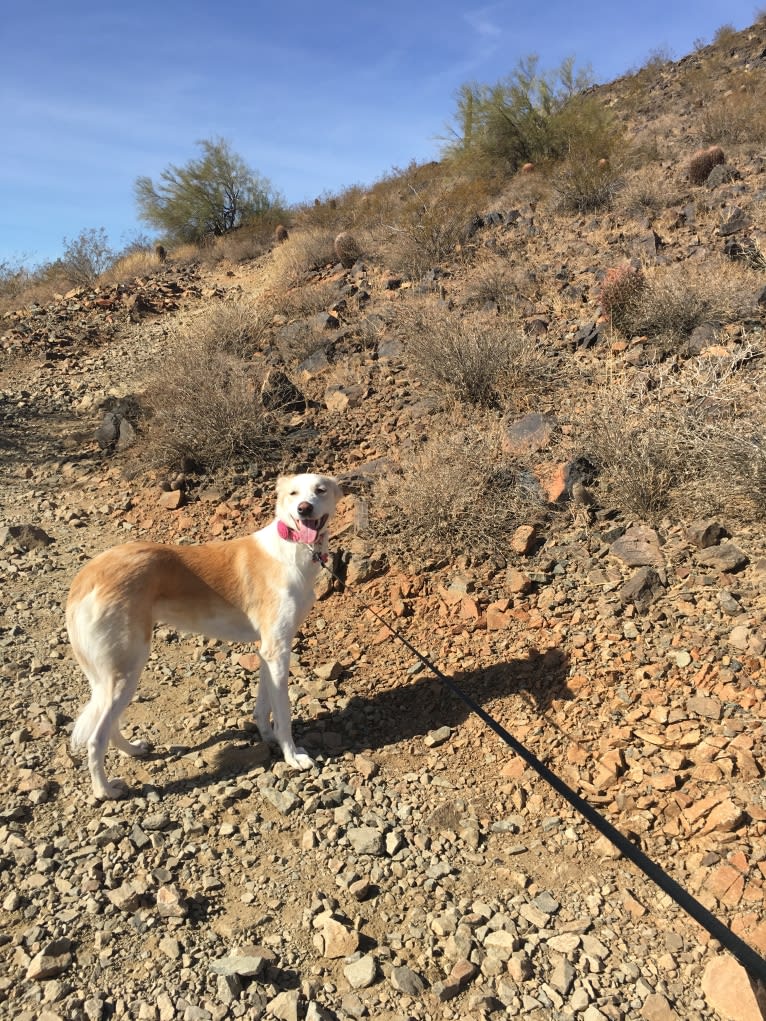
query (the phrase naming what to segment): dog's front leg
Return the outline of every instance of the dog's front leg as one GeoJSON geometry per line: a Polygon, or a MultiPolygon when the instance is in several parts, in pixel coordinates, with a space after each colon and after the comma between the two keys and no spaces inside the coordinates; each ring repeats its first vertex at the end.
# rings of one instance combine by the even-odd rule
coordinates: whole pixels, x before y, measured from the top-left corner
{"type": "Polygon", "coordinates": [[[263,646],[260,651],[261,663],[259,688],[254,715],[262,739],[276,743],[280,748],[287,763],[297,769],[304,770],[311,768],[314,764],[311,758],[304,749],[296,747],[292,734],[291,717],[288,688],[290,653],[290,648],[271,649],[263,646]]]}

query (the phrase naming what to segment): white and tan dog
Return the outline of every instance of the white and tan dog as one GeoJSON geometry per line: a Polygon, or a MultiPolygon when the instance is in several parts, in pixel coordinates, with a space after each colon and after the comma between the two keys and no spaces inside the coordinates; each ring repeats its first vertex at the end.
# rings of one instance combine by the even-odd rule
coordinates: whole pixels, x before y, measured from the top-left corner
{"type": "Polygon", "coordinates": [[[72,747],[86,746],[94,793],[100,799],[120,797],[125,791],[118,780],[108,781],[103,764],[109,741],[123,754],[138,756],[149,751],[146,742],[129,742],[120,730],[120,716],[133,699],[141,672],[149,656],[153,624],[160,622],[180,630],[236,642],[260,641],[260,680],[254,715],[262,739],[277,743],[289,765],[304,770],[314,765],[308,754],[294,744],[287,684],[292,640],[314,602],[314,583],[327,554],[328,522],[342,493],[336,480],[313,473],[279,478],[275,520],[257,532],[238,539],[178,547],[140,541],[119,545],[99,555],[80,571],[71,585],[66,612],[68,631],[76,659],[90,682],[92,696],[74,725],[72,747]]]}

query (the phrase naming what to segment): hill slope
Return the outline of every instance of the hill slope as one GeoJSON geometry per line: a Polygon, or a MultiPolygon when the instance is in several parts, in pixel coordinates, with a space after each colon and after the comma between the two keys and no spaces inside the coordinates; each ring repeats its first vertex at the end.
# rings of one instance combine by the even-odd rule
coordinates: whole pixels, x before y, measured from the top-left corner
{"type": "MultiPolygon", "coordinates": [[[[255,259],[231,260],[231,246],[188,266],[177,257],[152,275],[9,313],[4,319],[0,457],[3,468],[0,717],[4,737],[0,1013],[8,1018],[464,1018],[734,1018],[735,1002],[719,1003],[718,948],[458,703],[365,608],[374,606],[508,729],[763,955],[766,804],[763,785],[766,552],[764,537],[764,143],[750,97],[763,94],[766,31],[761,24],[675,64],[648,69],[601,89],[642,154],[619,168],[611,205],[576,215],[559,207],[555,174],[519,174],[493,193],[440,167],[411,168],[365,195],[353,191],[296,216],[288,241],[255,259]],[[66,739],[87,687],[69,652],[61,611],[71,577],[86,558],[127,537],[192,542],[246,533],[270,517],[274,476],[285,465],[333,471],[351,481],[334,540],[349,586],[327,585],[295,647],[291,693],[299,737],[321,763],[312,774],[292,774],[259,743],[250,722],[255,682],[253,650],[160,631],[128,723],[156,749],[146,761],[119,762],[132,797],[98,805],[66,739]],[[631,259],[640,282],[620,328],[601,313],[606,274],[631,259]],[[220,393],[255,420],[230,459],[207,441],[232,438],[232,419],[220,423],[220,393]],[[726,159],[703,185],[687,180],[693,151],[718,142],[726,159]],[[346,268],[332,252],[339,230],[353,233],[362,255],[346,268]],[[440,257],[415,276],[406,267],[436,251],[424,241],[428,224],[444,243],[440,257]],[[160,469],[157,456],[171,449],[178,463],[160,469]],[[277,370],[298,390],[285,399],[277,370]]],[[[750,995],[740,975],[733,997],[750,995]]]]}

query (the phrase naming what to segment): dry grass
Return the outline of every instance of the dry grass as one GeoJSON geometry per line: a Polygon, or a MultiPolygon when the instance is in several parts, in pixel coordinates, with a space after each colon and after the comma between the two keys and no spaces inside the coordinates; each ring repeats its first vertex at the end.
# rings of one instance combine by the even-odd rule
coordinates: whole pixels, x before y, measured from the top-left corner
{"type": "Polygon", "coordinates": [[[455,416],[434,421],[434,438],[403,461],[398,472],[380,482],[372,502],[371,530],[373,537],[384,544],[390,555],[417,568],[442,557],[469,556],[478,560],[491,556],[510,559],[509,539],[518,524],[538,519],[543,512],[544,504],[533,475],[520,464],[507,458],[502,452],[500,428],[478,420],[455,422],[455,416]]]}
{"type": "Polygon", "coordinates": [[[432,383],[438,391],[452,395],[462,402],[490,406],[511,405],[516,408],[528,406],[534,398],[550,389],[554,382],[553,370],[536,343],[509,319],[481,313],[459,315],[433,299],[399,306],[393,327],[404,339],[406,357],[413,362],[422,378],[432,383]]]}
{"type": "Polygon", "coordinates": [[[105,271],[101,274],[99,279],[101,283],[110,284],[116,284],[139,277],[145,277],[154,273],[161,264],[157,254],[154,250],[138,250],[130,253],[120,258],[105,271]]]}
{"type": "Polygon", "coordinates": [[[312,227],[307,229],[293,230],[288,239],[273,250],[270,261],[264,269],[264,284],[268,290],[278,291],[302,285],[307,281],[312,272],[337,262],[334,247],[336,232],[323,228],[312,227]]]}

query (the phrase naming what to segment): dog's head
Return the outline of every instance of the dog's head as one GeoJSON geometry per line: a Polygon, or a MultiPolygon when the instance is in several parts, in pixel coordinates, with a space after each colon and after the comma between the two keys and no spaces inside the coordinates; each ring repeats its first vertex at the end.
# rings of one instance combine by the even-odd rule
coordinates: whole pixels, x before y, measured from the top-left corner
{"type": "Polygon", "coordinates": [[[337,481],[331,477],[309,473],[280,477],[277,482],[276,519],[290,530],[290,538],[295,541],[311,545],[317,542],[343,493],[337,481]]]}

